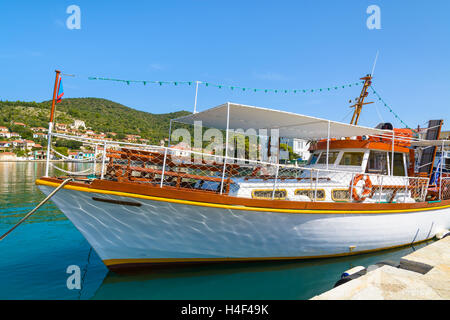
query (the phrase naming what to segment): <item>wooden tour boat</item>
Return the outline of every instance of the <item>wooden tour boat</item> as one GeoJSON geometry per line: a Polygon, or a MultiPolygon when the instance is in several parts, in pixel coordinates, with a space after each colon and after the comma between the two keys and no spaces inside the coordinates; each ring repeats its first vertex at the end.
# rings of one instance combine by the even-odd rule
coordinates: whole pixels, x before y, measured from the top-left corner
{"type": "MultiPolygon", "coordinates": [[[[361,78],[365,81],[351,125],[287,112],[229,103],[174,120],[186,125],[198,125],[200,120],[204,127],[220,129],[226,134],[224,151],[212,155],[201,150],[181,150],[173,146],[155,146],[93,139],[52,132],[54,109],[53,105],[48,138],[48,160],[52,151],[52,139],[68,139],[81,141],[97,151],[94,163],[89,166],[91,175],[68,174],[75,178],[53,196],[52,200],[83,235],[109,268],[115,270],[159,264],[301,259],[345,256],[407,245],[430,239],[450,228],[450,180],[442,161],[435,167],[436,152],[440,149],[443,160],[449,141],[438,140],[443,121],[431,121],[424,137],[409,129],[395,129],[389,124],[382,124],[375,129],[356,125],[372,78],[361,78]],[[244,134],[261,129],[276,130],[280,137],[311,140],[311,157],[306,165],[280,164],[271,147],[260,149],[258,160],[235,156],[229,136],[239,128],[244,134]],[[260,155],[268,152],[273,156],[263,161],[260,155]]],[[[52,163],[47,161],[47,174],[36,181],[44,194],[49,194],[68,176],[50,177],[48,173],[52,163]]]]}

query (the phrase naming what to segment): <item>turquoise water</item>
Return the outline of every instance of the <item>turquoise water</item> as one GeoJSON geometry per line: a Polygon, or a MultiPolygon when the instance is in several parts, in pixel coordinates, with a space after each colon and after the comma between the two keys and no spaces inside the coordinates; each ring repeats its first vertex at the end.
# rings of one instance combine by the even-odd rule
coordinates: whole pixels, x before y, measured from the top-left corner
{"type": "MultiPolygon", "coordinates": [[[[71,223],[57,208],[53,203],[49,202],[0,243],[0,299],[308,299],[327,290],[331,289],[343,271],[358,265],[365,266],[387,260],[398,262],[401,257],[427,244],[372,254],[368,254],[350,257],[294,262],[248,263],[243,264],[204,266],[149,270],[144,273],[131,275],[119,275],[109,272],[86,241],[71,223]],[[81,268],[82,282],[81,289],[68,290],[66,283],[69,275],[66,271],[69,265],[77,265],[81,268]]],[[[44,198],[33,181],[44,174],[45,163],[4,163],[0,162],[0,234],[4,233],[16,223],[30,210],[44,198]]]]}

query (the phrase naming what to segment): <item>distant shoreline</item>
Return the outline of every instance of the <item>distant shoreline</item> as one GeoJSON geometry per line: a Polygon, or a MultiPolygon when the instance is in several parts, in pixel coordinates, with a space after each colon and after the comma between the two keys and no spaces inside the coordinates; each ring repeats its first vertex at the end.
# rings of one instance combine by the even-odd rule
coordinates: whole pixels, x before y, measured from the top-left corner
{"type": "MultiPolygon", "coordinates": [[[[44,163],[48,160],[0,160],[0,162],[42,162],[44,163]]],[[[48,162],[53,162],[70,163],[80,163],[79,161],[73,160],[51,160],[48,162]]],[[[94,161],[83,161],[83,163],[94,163],[94,161]]]]}

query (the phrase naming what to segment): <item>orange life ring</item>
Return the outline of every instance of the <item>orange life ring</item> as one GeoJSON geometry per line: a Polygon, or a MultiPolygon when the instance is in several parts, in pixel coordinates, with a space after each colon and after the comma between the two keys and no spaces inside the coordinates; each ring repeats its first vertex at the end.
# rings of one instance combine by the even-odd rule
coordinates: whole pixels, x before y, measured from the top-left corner
{"type": "Polygon", "coordinates": [[[356,175],[352,182],[350,184],[349,190],[352,194],[353,199],[356,201],[364,201],[367,197],[367,196],[371,194],[373,186],[369,176],[367,175],[359,174],[357,175],[356,175]],[[360,181],[365,178],[365,182],[361,194],[358,194],[358,191],[356,190],[356,186],[358,183],[360,181]]]}

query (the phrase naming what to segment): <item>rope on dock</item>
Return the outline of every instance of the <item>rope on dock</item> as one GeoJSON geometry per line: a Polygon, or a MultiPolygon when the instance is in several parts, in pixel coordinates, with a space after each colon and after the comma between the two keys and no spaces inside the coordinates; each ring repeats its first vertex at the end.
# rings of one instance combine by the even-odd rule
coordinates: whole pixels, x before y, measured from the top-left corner
{"type": "Polygon", "coordinates": [[[65,180],[54,190],[43,200],[23,218],[14,226],[10,229],[4,234],[0,237],[0,241],[4,239],[7,236],[15,229],[27,219],[52,197],[61,189],[65,186],[64,185],[73,180],[73,178],[68,178],[65,180]]]}

